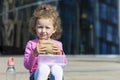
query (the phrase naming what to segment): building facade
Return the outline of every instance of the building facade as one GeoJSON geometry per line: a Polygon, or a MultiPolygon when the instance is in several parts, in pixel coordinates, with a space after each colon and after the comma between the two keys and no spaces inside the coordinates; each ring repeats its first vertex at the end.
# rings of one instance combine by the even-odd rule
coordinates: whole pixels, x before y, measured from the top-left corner
{"type": "Polygon", "coordinates": [[[62,39],[63,39],[64,44],[66,44],[65,49],[70,54],[84,54],[106,55],[118,55],[119,53],[119,26],[118,19],[119,21],[118,14],[118,2],[119,0],[82,0],[76,1],[78,0],[71,0],[71,2],[68,0],[62,0],[60,6],[62,10],[61,12],[63,19],[63,27],[65,31],[62,39]],[[70,36],[67,36],[68,35],[70,36]],[[70,45],[67,45],[68,44],[70,45]]]}
{"type": "Polygon", "coordinates": [[[76,55],[106,55],[119,54],[119,37],[118,32],[119,34],[118,19],[119,21],[118,14],[118,1],[120,0],[10,0],[8,3],[8,0],[1,0],[0,5],[1,10],[0,11],[0,47],[1,51],[0,52],[3,54],[14,54],[18,53],[19,54],[23,54],[26,42],[30,39],[31,39],[35,38],[29,33],[28,28],[29,21],[35,8],[39,5],[43,3],[51,4],[57,6],[61,16],[63,32],[62,36],[59,40],[63,42],[63,47],[66,54],[76,55]]]}

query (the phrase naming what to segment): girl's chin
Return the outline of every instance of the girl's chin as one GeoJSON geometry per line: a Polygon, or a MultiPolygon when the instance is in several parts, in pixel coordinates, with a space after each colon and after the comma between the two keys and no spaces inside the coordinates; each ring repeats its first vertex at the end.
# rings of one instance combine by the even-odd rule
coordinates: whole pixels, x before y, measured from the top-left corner
{"type": "Polygon", "coordinates": [[[38,38],[41,40],[48,40],[50,38],[38,38]]]}

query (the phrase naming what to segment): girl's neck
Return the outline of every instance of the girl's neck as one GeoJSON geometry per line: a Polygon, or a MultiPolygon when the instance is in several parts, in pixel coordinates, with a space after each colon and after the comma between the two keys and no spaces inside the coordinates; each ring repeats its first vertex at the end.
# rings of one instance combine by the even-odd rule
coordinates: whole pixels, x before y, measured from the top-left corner
{"type": "Polygon", "coordinates": [[[51,38],[47,39],[39,39],[38,37],[38,40],[53,40],[51,38]]]}

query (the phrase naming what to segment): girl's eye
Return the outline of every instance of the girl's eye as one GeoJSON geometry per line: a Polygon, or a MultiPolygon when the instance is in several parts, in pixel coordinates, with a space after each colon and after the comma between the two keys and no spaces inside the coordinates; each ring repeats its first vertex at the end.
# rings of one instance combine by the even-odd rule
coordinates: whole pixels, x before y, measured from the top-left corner
{"type": "Polygon", "coordinates": [[[43,28],[43,26],[37,26],[37,28],[43,28]]]}
{"type": "Polygon", "coordinates": [[[50,27],[46,27],[46,29],[50,29],[50,27]]]}

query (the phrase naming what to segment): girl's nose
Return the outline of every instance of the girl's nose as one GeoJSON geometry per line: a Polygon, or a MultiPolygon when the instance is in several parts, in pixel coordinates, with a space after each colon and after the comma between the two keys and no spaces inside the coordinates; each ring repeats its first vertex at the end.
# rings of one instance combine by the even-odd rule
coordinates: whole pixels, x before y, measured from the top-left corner
{"type": "Polygon", "coordinates": [[[44,28],[43,27],[42,32],[46,32],[46,29],[44,28]]]}

